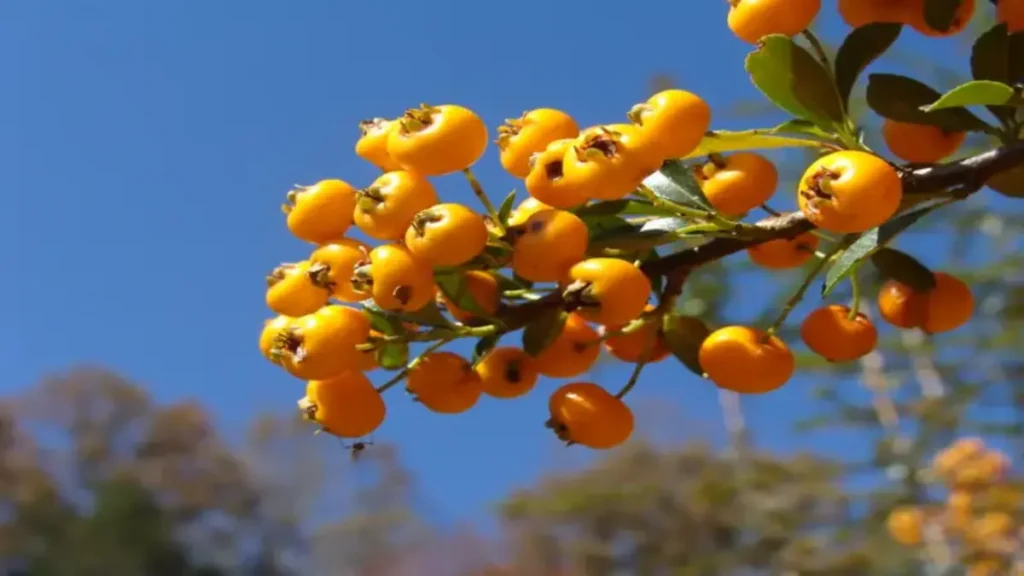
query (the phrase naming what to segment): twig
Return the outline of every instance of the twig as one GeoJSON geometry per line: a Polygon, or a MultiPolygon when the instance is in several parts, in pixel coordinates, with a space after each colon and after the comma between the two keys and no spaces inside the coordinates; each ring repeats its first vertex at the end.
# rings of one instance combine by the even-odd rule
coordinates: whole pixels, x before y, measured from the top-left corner
{"type": "Polygon", "coordinates": [[[415,367],[421,362],[423,358],[431,353],[436,351],[445,345],[451,342],[451,338],[445,338],[433,343],[429,346],[418,356],[414,359],[402,370],[392,378],[377,388],[378,393],[382,393],[404,380],[415,367]]]}
{"type": "MultiPolygon", "coordinates": [[[[764,219],[752,225],[744,225],[744,238],[716,238],[707,243],[648,261],[640,267],[651,278],[669,275],[678,270],[691,270],[768,241],[779,239],[790,239],[815,228],[800,211],[764,219]]],[[[935,166],[902,170],[901,175],[905,195],[927,197],[955,188],[977,189],[995,175],[1024,164],[1024,142],[1018,142],[953,162],[935,166]]],[[[507,308],[501,316],[509,331],[522,327],[547,310],[565,306],[559,293],[555,292],[540,299],[507,308]]]]}

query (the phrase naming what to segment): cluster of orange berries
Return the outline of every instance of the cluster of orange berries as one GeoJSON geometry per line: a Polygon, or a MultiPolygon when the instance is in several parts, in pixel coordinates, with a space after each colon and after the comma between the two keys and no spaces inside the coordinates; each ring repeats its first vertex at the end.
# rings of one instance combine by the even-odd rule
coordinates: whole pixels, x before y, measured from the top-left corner
{"type": "MultiPolygon", "coordinates": [[[[533,357],[518,347],[495,347],[474,363],[451,352],[433,351],[410,363],[405,388],[430,411],[451,414],[469,410],[483,394],[499,398],[519,397],[533,388],[538,377],[571,378],[589,371],[603,347],[624,361],[661,360],[669,354],[657,337],[655,322],[627,332],[621,329],[650,310],[651,280],[632,262],[616,258],[588,257],[589,231],[583,220],[568,210],[588,202],[625,198],[668,158],[687,155],[697,147],[710,124],[710,109],[702,99],[684,90],[667,90],[630,109],[627,123],[606,125],[580,130],[571,115],[552,109],[536,109],[508,121],[497,130],[501,164],[510,174],[524,179],[530,196],[501,222],[469,170],[487,150],[488,129],[477,113],[458,105],[421,106],[393,120],[375,119],[362,123],[355,153],[385,172],[361,190],[341,180],[326,180],[290,191],[284,209],[291,234],[317,246],[304,261],[280,265],[269,274],[266,303],[278,316],[265,324],[260,345],[266,357],[309,385],[299,408],[326,431],[342,437],[363,437],[381,425],[386,415],[385,404],[365,373],[380,366],[374,349],[387,338],[372,329],[370,314],[351,305],[370,300],[386,313],[413,314],[436,302],[465,327],[486,324],[503,306],[502,281],[555,284],[577,307],[550,344],[533,357]],[[462,171],[491,213],[485,216],[459,203],[442,203],[431,179],[462,171]],[[436,274],[459,274],[473,306],[461,306],[437,287],[436,274]],[[380,244],[374,247],[347,235],[354,227],[380,244]],[[511,267],[513,279],[499,277],[497,270],[511,267]]],[[[552,394],[550,426],[565,440],[597,448],[619,445],[632,433],[632,414],[622,401],[593,383],[570,383],[552,394]]]]}
{"type": "MultiPolygon", "coordinates": [[[[822,9],[822,0],[729,0],[728,26],[738,38],[754,45],[763,37],[772,34],[794,36],[809,28],[822,9]]],[[[971,21],[976,9],[976,0],[962,0],[947,30],[938,30],[927,23],[925,16],[926,0],[838,0],[838,12],[847,25],[855,28],[874,23],[889,23],[907,25],[920,34],[930,37],[948,37],[961,33],[971,21]]],[[[1007,23],[1010,34],[1024,30],[1024,0],[995,0],[998,21],[1007,23]]]]}
{"type": "Polygon", "coordinates": [[[938,505],[900,506],[891,511],[887,521],[887,529],[894,541],[906,546],[920,546],[936,541],[946,548],[959,551],[968,574],[978,576],[1017,573],[1010,571],[1012,555],[1019,551],[1021,541],[1020,508],[1024,495],[1021,486],[1008,477],[1010,465],[1008,458],[1000,452],[987,447],[981,439],[963,438],[954,442],[938,453],[933,460],[930,473],[943,484],[946,494],[944,502],[938,505]]]}

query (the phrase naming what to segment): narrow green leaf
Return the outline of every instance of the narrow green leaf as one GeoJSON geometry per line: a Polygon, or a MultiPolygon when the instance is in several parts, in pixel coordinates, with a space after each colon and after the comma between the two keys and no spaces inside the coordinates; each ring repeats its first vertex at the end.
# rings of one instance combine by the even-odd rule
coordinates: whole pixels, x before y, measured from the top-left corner
{"type": "Polygon", "coordinates": [[[790,119],[769,130],[771,134],[805,134],[814,136],[823,139],[829,139],[833,137],[811,122],[805,120],[795,119],[790,119]]]}
{"type": "Polygon", "coordinates": [[[509,217],[514,207],[516,196],[516,190],[512,190],[505,198],[498,209],[498,217],[502,225],[507,225],[509,217]]]}
{"type": "MultiPolygon", "coordinates": [[[[700,144],[686,159],[698,158],[714,153],[724,153],[733,151],[809,147],[818,147],[822,142],[818,139],[796,138],[784,135],[785,131],[777,129],[754,129],[742,131],[713,131],[706,133],[700,144]]],[[[790,121],[791,123],[804,122],[804,124],[792,124],[788,127],[791,133],[799,133],[811,135],[821,139],[830,138],[829,134],[825,132],[812,123],[805,121],[790,121]],[[798,125],[803,129],[797,130],[798,125]]]]}
{"type": "Polygon", "coordinates": [[[895,280],[917,290],[926,291],[934,288],[936,281],[933,273],[916,259],[901,251],[889,248],[879,248],[870,257],[871,262],[883,277],[895,280]]]}
{"type": "Polygon", "coordinates": [[[755,51],[749,54],[745,61],[745,67],[753,83],[770,101],[783,110],[800,119],[811,121],[822,128],[829,129],[843,121],[844,115],[839,95],[829,73],[817,59],[787,36],[778,34],[762,37],[755,51]]]}
{"type": "Polygon", "coordinates": [[[876,73],[870,74],[867,89],[867,101],[870,108],[884,118],[902,122],[930,125],[949,131],[991,131],[992,127],[964,108],[950,108],[927,112],[921,109],[939,100],[943,96],[927,85],[918,81],[901,75],[876,73]]]}
{"type": "MultiPolygon", "coordinates": [[[[514,279],[495,272],[492,272],[498,282],[499,288],[502,292],[507,291],[528,289],[533,285],[530,283],[522,283],[514,279]]],[[[450,300],[451,298],[438,283],[439,288],[450,300]]],[[[435,283],[437,278],[435,274],[435,283]]]]}
{"type": "Polygon", "coordinates": [[[938,100],[921,108],[926,112],[945,109],[960,108],[971,106],[1001,106],[1009,104],[1014,100],[1015,90],[1004,83],[985,80],[975,80],[963,84],[942,95],[938,100]]]}
{"type": "Polygon", "coordinates": [[[663,164],[660,170],[648,176],[642,183],[659,197],[684,206],[709,210],[713,208],[705,196],[690,166],[680,160],[670,160],[663,164]]]}
{"type": "Polygon", "coordinates": [[[496,334],[484,337],[479,339],[475,345],[471,362],[474,366],[490,351],[495,348],[501,337],[501,334],[496,334]]]}
{"type": "Polygon", "coordinates": [[[451,321],[445,316],[436,303],[432,301],[419,310],[412,312],[405,312],[400,315],[402,320],[414,323],[421,326],[438,327],[449,327],[453,325],[451,321]]]}
{"type": "Polygon", "coordinates": [[[704,372],[699,363],[699,351],[702,344],[711,332],[707,325],[700,318],[679,314],[674,312],[663,316],[662,331],[668,348],[681,363],[694,373],[702,376],[704,372]]]}
{"type": "Polygon", "coordinates": [[[899,37],[903,27],[899,24],[893,23],[872,23],[855,29],[845,38],[837,53],[835,60],[835,73],[837,89],[844,107],[848,107],[848,102],[853,89],[860,74],[873,62],[888,50],[899,37]]]}
{"type": "Polygon", "coordinates": [[[628,215],[671,216],[675,214],[669,210],[654,206],[650,201],[639,199],[622,199],[607,201],[597,202],[574,209],[573,213],[582,218],[607,216],[628,215]]]}
{"type": "Polygon", "coordinates": [[[567,313],[559,309],[553,309],[547,311],[525,327],[522,334],[522,343],[524,351],[531,356],[536,356],[548,347],[560,334],[568,317],[567,313]]]}
{"type": "Polygon", "coordinates": [[[661,218],[639,225],[630,224],[625,227],[617,227],[608,229],[590,238],[590,250],[614,249],[628,251],[635,251],[648,250],[656,246],[670,242],[673,237],[672,233],[686,223],[682,219],[676,218],[661,218]]]}
{"type": "Polygon", "coordinates": [[[931,28],[940,32],[946,32],[953,26],[955,18],[963,0],[925,0],[924,11],[924,15],[925,23],[931,28]]]}
{"type": "Polygon", "coordinates": [[[612,233],[617,230],[626,231],[634,230],[634,226],[620,216],[590,216],[581,218],[587,227],[591,241],[604,235],[612,233]]]}
{"type": "Polygon", "coordinates": [[[866,231],[839,256],[829,269],[821,290],[822,297],[829,295],[837,285],[856,271],[866,258],[890,241],[898,234],[911,226],[924,216],[942,205],[934,204],[902,213],[879,227],[866,231]]]}

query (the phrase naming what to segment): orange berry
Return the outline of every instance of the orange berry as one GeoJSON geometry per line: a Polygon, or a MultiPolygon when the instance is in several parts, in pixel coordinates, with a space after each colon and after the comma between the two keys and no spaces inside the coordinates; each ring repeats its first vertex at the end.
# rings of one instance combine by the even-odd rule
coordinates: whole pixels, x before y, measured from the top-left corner
{"type": "Polygon", "coordinates": [[[293,375],[304,380],[330,379],[352,369],[360,360],[361,353],[356,346],[367,341],[370,329],[370,319],[359,310],[339,305],[328,305],[313,313],[296,319],[277,335],[271,351],[272,356],[293,375]]]}
{"type": "Polygon", "coordinates": [[[1015,33],[1024,31],[1024,1],[1020,0],[998,0],[997,5],[997,17],[999,21],[1007,24],[1009,33],[1015,33]]]}
{"type": "Polygon", "coordinates": [[[480,377],[472,368],[471,364],[465,359],[451,352],[434,352],[423,356],[420,360],[409,372],[405,390],[431,411],[444,414],[455,414],[467,411],[477,403],[482,393],[482,385],[480,377]]]}
{"type": "Polygon", "coordinates": [[[887,280],[880,289],[877,300],[880,314],[884,320],[899,328],[913,328],[918,327],[928,333],[940,333],[955,330],[968,322],[974,313],[974,297],[968,285],[956,277],[943,272],[934,272],[936,286],[929,291],[919,291],[894,279],[887,280]]]}
{"type": "Polygon", "coordinates": [[[517,178],[526,178],[531,169],[530,164],[531,156],[542,152],[552,142],[562,139],[574,139],[579,133],[579,127],[573,118],[566,113],[556,109],[546,108],[538,108],[523,113],[519,118],[507,120],[498,130],[499,137],[496,143],[500,150],[500,162],[504,169],[517,178]]]}
{"type": "Polygon", "coordinates": [[[549,209],[535,212],[522,224],[510,230],[513,252],[511,266],[516,274],[527,281],[536,282],[557,282],[563,280],[571,267],[584,259],[589,244],[589,232],[587,226],[578,216],[563,210],[549,209]]]}
{"type": "MultiPolygon", "coordinates": [[[[470,296],[479,308],[488,315],[494,315],[498,310],[501,300],[500,286],[495,275],[486,271],[475,270],[462,272],[464,279],[464,285],[470,296]]],[[[442,294],[441,300],[452,317],[463,323],[469,323],[476,319],[474,314],[460,308],[451,301],[446,295],[442,294]]]]}
{"type": "Polygon", "coordinates": [[[259,348],[262,355],[269,360],[274,361],[275,346],[278,342],[281,335],[294,325],[295,319],[287,316],[279,316],[266,320],[260,335],[259,344],[259,348]]]}
{"type": "Polygon", "coordinates": [[[658,152],[654,150],[640,129],[631,124],[614,124],[591,127],[581,132],[575,143],[567,149],[563,161],[563,185],[571,187],[587,198],[598,200],[614,200],[623,198],[637,189],[644,179],[661,165],[662,161],[658,152]]]}
{"type": "Polygon", "coordinates": [[[310,276],[311,264],[308,260],[297,263],[290,263],[279,265],[266,277],[267,287],[265,298],[268,308],[280,315],[296,317],[312,313],[327,303],[330,297],[330,291],[316,284],[310,276]]]}
{"type": "Polygon", "coordinates": [[[818,237],[808,232],[789,239],[781,239],[771,240],[748,248],[747,253],[753,263],[763,268],[775,270],[790,269],[800,267],[813,257],[819,243],[818,237]]]}
{"type": "Polygon", "coordinates": [[[550,418],[547,424],[563,441],[574,442],[595,449],[608,449],[622,444],[631,436],[634,426],[634,418],[630,409],[620,400],[596,384],[585,382],[578,382],[564,385],[557,389],[549,399],[549,408],[550,418]]]}
{"type": "Polygon", "coordinates": [[[964,490],[953,490],[947,495],[946,504],[946,522],[949,527],[955,530],[962,531],[969,527],[972,521],[974,504],[974,496],[970,491],[964,490]]]}
{"type": "Polygon", "coordinates": [[[405,235],[405,244],[414,256],[434,266],[456,267],[466,263],[480,255],[486,247],[489,235],[484,219],[480,215],[463,205],[454,203],[445,203],[430,207],[416,214],[405,235]]]}
{"type": "Polygon", "coordinates": [[[361,134],[355,145],[355,152],[357,156],[367,161],[386,172],[401,169],[400,165],[389,155],[387,145],[391,131],[397,127],[396,121],[380,118],[374,118],[358,123],[361,134]]]}
{"type": "Polygon", "coordinates": [[[407,110],[403,116],[397,120],[399,126],[390,133],[387,145],[388,154],[406,170],[425,176],[438,176],[468,169],[482,157],[488,142],[488,130],[482,119],[473,111],[459,105],[447,105],[431,106],[425,105],[420,108],[407,110]]]}
{"type": "Polygon", "coordinates": [[[764,156],[751,152],[738,152],[726,157],[716,157],[694,172],[709,203],[723,215],[738,217],[763,204],[769,200],[777,188],[779,177],[776,166],[764,156]]]}
{"type": "Polygon", "coordinates": [[[898,158],[907,162],[925,164],[935,163],[955,153],[963,143],[966,137],[966,132],[947,132],[937,127],[928,125],[907,123],[885,119],[882,128],[882,135],[889,150],[898,158]]]}
{"type": "Polygon", "coordinates": [[[887,529],[891,538],[898,543],[907,546],[916,546],[921,544],[923,538],[925,519],[924,513],[918,508],[907,506],[902,506],[891,511],[887,519],[887,529]]]}
{"type": "Polygon", "coordinates": [[[404,239],[405,234],[417,213],[440,203],[435,188],[426,178],[407,171],[400,170],[385,173],[380,176],[368,187],[358,192],[359,198],[354,210],[354,220],[356,225],[370,237],[387,241],[396,241],[404,239]]]}
{"type": "Polygon", "coordinates": [[[491,350],[481,358],[474,369],[480,378],[484,393],[495,398],[508,399],[522,396],[533,390],[538,378],[538,374],[533,365],[533,360],[522,349],[513,347],[499,347],[491,350]]]}
{"type": "Polygon", "coordinates": [[[874,23],[895,23],[902,24],[909,21],[915,0],[838,0],[838,10],[841,17],[848,26],[857,28],[874,23]]]}
{"type": "Polygon", "coordinates": [[[661,159],[683,158],[695,151],[710,127],[711,117],[711,109],[707,102],[695,94],[679,89],[667,89],[654,94],[645,103],[635,105],[627,115],[632,123],[639,127],[644,138],[648,139],[652,147],[657,150],[661,159]]]}
{"type": "Polygon", "coordinates": [[[331,295],[342,302],[357,303],[370,297],[369,293],[357,291],[353,286],[351,280],[355,270],[368,256],[370,248],[364,243],[353,239],[342,239],[331,243],[325,244],[313,252],[309,259],[311,264],[309,273],[313,283],[329,291],[331,295]]]}
{"type": "Polygon", "coordinates": [[[831,362],[841,362],[854,360],[863,357],[876,348],[878,337],[877,329],[866,315],[859,313],[851,319],[851,308],[839,305],[828,305],[815,310],[807,316],[801,326],[801,337],[809,349],[831,362]]]}
{"type": "Polygon", "coordinates": [[[824,230],[839,233],[858,233],[881,225],[896,213],[902,199],[902,183],[896,169],[886,161],[872,154],[860,151],[846,150],[832,153],[817,160],[810,165],[801,179],[798,196],[799,207],[809,221],[824,230]]]}
{"type": "Polygon", "coordinates": [[[699,350],[699,363],[709,379],[719,387],[746,394],[760,394],[778,389],[788,381],[794,372],[795,364],[793,354],[785,343],[775,336],[768,336],[763,330],[742,326],[727,326],[714,331],[702,343],[699,350]]]}
{"type": "Polygon", "coordinates": [[[311,186],[300,186],[287,193],[287,202],[282,208],[286,215],[287,227],[294,236],[302,240],[316,244],[322,244],[343,238],[353,222],[353,213],[356,203],[356,190],[348,183],[335,179],[321,181],[311,186]]]}
{"type": "Polygon", "coordinates": [[[540,374],[554,378],[569,378],[578,376],[590,370],[599,357],[601,348],[598,344],[599,334],[580,316],[574,313],[569,315],[560,333],[550,345],[533,358],[533,366],[540,374]]]}
{"type": "Polygon", "coordinates": [[[932,462],[932,467],[938,476],[944,478],[950,477],[960,465],[969,460],[975,459],[985,452],[985,446],[982,440],[975,438],[960,438],[949,446],[936,454],[932,462]]]}
{"type": "Polygon", "coordinates": [[[757,44],[762,37],[772,34],[780,34],[792,37],[808,28],[821,10],[821,0],[728,0],[731,6],[727,21],[729,29],[740,39],[751,44],[757,44]]]}
{"type": "Polygon", "coordinates": [[[645,274],[631,262],[615,258],[589,258],[576,264],[569,270],[567,284],[563,297],[568,304],[578,304],[577,313],[584,318],[595,323],[609,325],[623,325],[638,318],[645,308],[652,290],[651,283],[645,274]]]}
{"type": "Polygon", "coordinates": [[[561,139],[553,141],[543,150],[532,157],[528,173],[525,178],[525,186],[532,199],[549,207],[567,209],[582,205],[587,201],[580,188],[564,178],[564,160],[568,149],[576,144],[576,139],[561,139]]]}
{"type": "Polygon", "coordinates": [[[910,4],[908,22],[917,32],[930,37],[949,37],[960,33],[966,29],[975,12],[975,0],[961,0],[959,7],[950,28],[945,31],[939,31],[928,25],[925,19],[925,0],[912,0],[910,4]]]}
{"type": "Polygon", "coordinates": [[[300,402],[300,407],[308,418],[320,424],[326,432],[345,438],[359,438],[370,434],[380,427],[386,417],[386,407],[385,403],[368,378],[359,371],[349,371],[329,379],[311,381],[307,384],[305,400],[300,402]]]}
{"type": "Polygon", "coordinates": [[[425,262],[412,255],[407,248],[399,245],[384,245],[374,248],[368,255],[369,262],[357,268],[351,281],[355,289],[371,293],[376,304],[386,311],[418,311],[435,299],[436,291],[432,268],[425,262]]]}
{"type": "Polygon", "coordinates": [[[529,197],[525,199],[512,210],[508,219],[508,226],[513,227],[524,224],[530,217],[537,212],[554,208],[551,206],[547,205],[533,197],[529,197]]]}

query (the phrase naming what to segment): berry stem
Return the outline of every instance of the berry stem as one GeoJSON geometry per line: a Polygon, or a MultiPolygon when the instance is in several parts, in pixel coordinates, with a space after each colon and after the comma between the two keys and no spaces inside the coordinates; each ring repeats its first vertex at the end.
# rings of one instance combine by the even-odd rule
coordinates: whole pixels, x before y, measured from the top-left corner
{"type": "Polygon", "coordinates": [[[650,331],[645,340],[643,351],[641,353],[639,360],[635,365],[630,378],[620,391],[614,396],[620,400],[624,397],[634,388],[638,381],[643,369],[649,361],[653,353],[658,334],[658,331],[650,331]]]}
{"type": "Polygon", "coordinates": [[[849,277],[852,291],[852,301],[850,306],[850,310],[848,315],[848,319],[853,320],[858,317],[861,300],[861,292],[860,283],[855,270],[849,277]]]}
{"type": "Polygon", "coordinates": [[[779,314],[775,320],[766,330],[766,336],[771,337],[785,321],[794,308],[804,297],[810,286],[818,276],[831,261],[834,256],[842,251],[848,246],[848,242],[841,242],[832,247],[824,257],[818,258],[805,278],[794,294],[787,300],[779,314]]]}
{"type": "Polygon", "coordinates": [[[505,227],[500,218],[498,212],[488,197],[480,182],[476,177],[471,168],[468,167],[462,170],[474,194],[484,207],[493,223],[499,236],[505,235],[505,227]]]}

